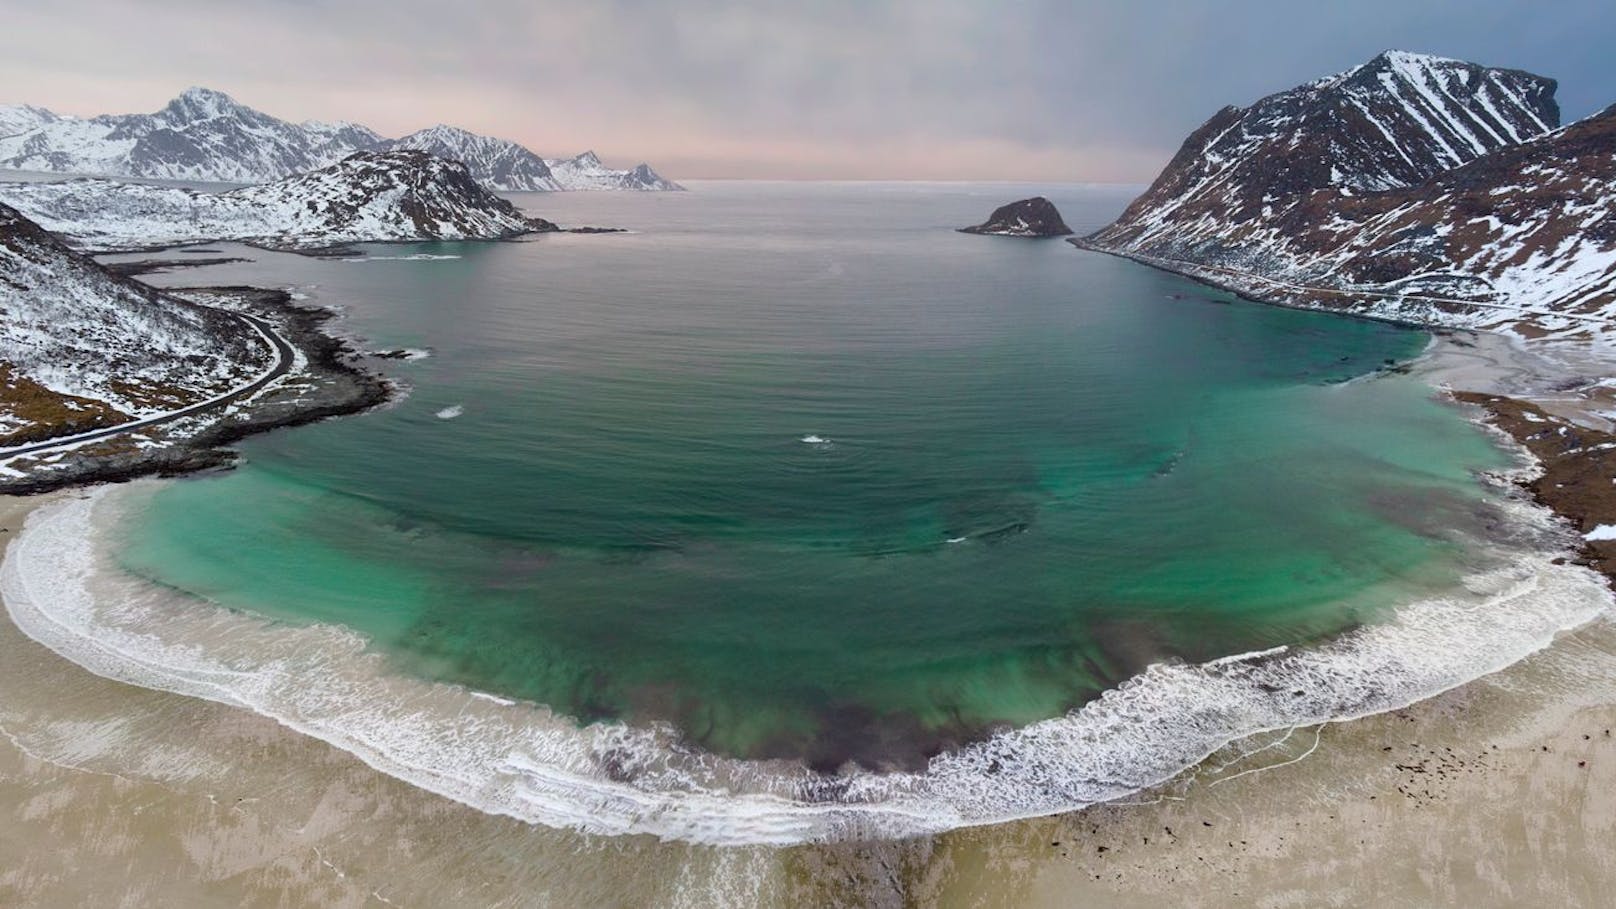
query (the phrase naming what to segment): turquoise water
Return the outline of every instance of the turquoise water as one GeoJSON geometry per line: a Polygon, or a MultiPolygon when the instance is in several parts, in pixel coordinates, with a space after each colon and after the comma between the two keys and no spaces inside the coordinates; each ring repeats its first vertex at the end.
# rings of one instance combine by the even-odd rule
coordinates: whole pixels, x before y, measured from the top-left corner
{"type": "MultiPolygon", "coordinates": [[[[632,227],[630,235],[545,237],[528,243],[373,248],[374,255],[460,257],[342,263],[252,252],[257,262],[161,276],[165,282],[303,284],[378,346],[431,346],[431,358],[383,366],[413,389],[397,408],[249,440],[243,469],[170,484],[139,514],[120,558],[137,573],[224,604],[294,622],[335,622],[360,630],[403,671],[547,704],[580,720],[672,721],[692,743],[731,755],[802,758],[815,767],[908,765],[996,728],[1056,716],[1161,659],[1201,660],[1326,636],[1375,618],[1396,601],[1456,581],[1465,554],[1450,529],[1470,527],[1483,494],[1471,471],[1504,465],[1504,455],[1420,383],[1394,374],[1351,380],[1418,353],[1427,337],[1390,326],[1247,304],[1162,273],[1060,244],[952,234],[1029,187],[711,184],[685,195],[520,197],[532,211],[565,222],[632,227]]],[[[1041,186],[1080,233],[1115,216],[1127,190],[1041,186]]]]}

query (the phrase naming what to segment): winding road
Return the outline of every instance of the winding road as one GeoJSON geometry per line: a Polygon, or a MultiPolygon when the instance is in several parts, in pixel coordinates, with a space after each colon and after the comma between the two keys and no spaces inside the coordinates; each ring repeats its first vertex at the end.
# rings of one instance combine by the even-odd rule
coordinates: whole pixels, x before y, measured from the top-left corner
{"type": "Polygon", "coordinates": [[[163,424],[220,408],[255,393],[289,372],[295,359],[295,348],[278,334],[269,323],[259,317],[241,313],[227,313],[241,320],[257,332],[275,353],[276,361],[268,370],[247,384],[202,402],[179,409],[109,427],[9,448],[0,448],[0,462],[26,455],[32,455],[81,444],[163,424]]]}
{"type": "Polygon", "coordinates": [[[1289,282],[1246,271],[1193,261],[1086,245],[1071,240],[1074,246],[1133,260],[1194,279],[1196,275],[1187,271],[1191,269],[1218,273],[1240,279],[1253,280],[1293,292],[1314,293],[1352,298],[1367,297],[1395,301],[1413,301],[1451,304],[1503,311],[1518,315],[1553,317],[1598,324],[1608,324],[1607,317],[1552,310],[1542,310],[1516,305],[1415,293],[1407,293],[1351,287],[1331,288],[1289,282]]]}

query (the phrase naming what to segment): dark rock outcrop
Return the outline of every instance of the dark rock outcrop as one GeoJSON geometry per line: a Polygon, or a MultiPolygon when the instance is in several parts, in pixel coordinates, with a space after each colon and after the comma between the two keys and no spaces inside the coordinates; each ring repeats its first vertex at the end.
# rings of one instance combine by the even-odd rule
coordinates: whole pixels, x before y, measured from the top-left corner
{"type": "Polygon", "coordinates": [[[967,233],[1029,238],[1067,236],[1073,233],[1064,222],[1055,206],[1046,198],[1038,196],[1007,204],[995,210],[987,221],[982,224],[961,228],[960,232],[967,233]]]}

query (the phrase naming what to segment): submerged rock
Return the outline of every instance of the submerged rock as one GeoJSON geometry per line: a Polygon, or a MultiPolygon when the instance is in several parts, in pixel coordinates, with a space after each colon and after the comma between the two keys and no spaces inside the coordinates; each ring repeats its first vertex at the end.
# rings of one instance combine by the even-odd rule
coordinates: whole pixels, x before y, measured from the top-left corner
{"type": "Polygon", "coordinates": [[[1040,196],[1017,201],[996,209],[985,223],[959,229],[963,233],[984,234],[1019,237],[1044,237],[1065,236],[1073,233],[1064,222],[1055,206],[1046,198],[1040,196]]]}

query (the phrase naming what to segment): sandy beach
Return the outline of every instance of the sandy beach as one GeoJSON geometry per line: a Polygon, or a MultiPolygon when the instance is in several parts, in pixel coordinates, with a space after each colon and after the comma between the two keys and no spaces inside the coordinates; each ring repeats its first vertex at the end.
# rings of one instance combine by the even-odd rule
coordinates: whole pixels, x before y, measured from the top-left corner
{"type": "MultiPolygon", "coordinates": [[[[1358,720],[1272,733],[1229,746],[1169,784],[1121,803],[1059,816],[891,843],[740,849],[701,847],[637,837],[590,837],[485,814],[378,773],[351,755],[242,710],[102,679],[31,641],[4,618],[0,626],[0,847],[10,859],[0,871],[0,904],[23,906],[102,905],[699,906],[868,905],[903,906],[1201,905],[1597,905],[1616,882],[1616,859],[1606,846],[1616,809],[1604,796],[1616,782],[1616,625],[1600,619],[1520,663],[1404,710],[1358,720]]],[[[1413,370],[1435,384],[1522,395],[1549,381],[1553,370],[1531,368],[1500,338],[1443,339],[1413,370]]],[[[0,499],[0,542],[14,539],[27,513],[51,497],[0,499]]],[[[1564,412],[1591,414],[1598,406],[1566,395],[1564,412]]]]}

